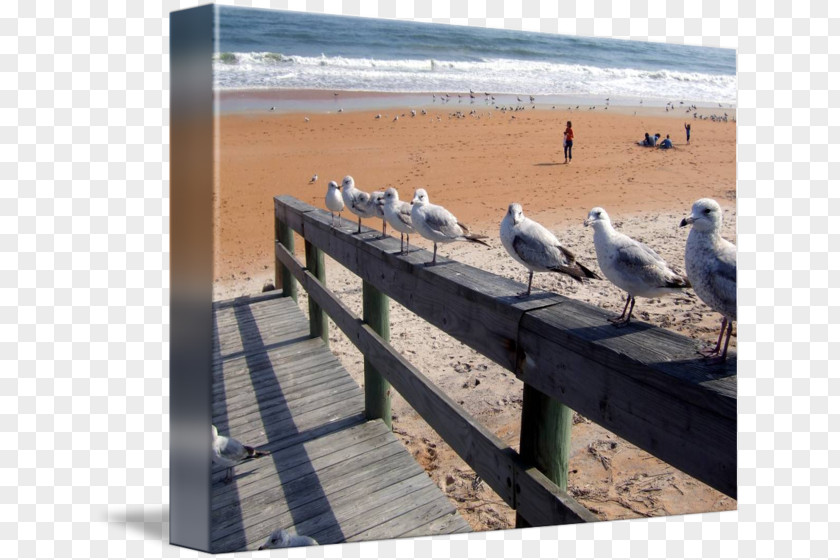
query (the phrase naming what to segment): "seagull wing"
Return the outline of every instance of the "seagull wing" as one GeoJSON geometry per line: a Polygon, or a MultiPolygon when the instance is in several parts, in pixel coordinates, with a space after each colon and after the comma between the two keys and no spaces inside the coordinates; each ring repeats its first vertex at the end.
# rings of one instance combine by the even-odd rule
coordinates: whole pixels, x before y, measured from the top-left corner
{"type": "Polygon", "coordinates": [[[623,268],[630,270],[647,284],[652,286],[671,287],[675,288],[682,287],[688,287],[688,282],[684,277],[678,274],[667,264],[665,260],[649,247],[628,237],[629,243],[625,243],[618,247],[616,253],[616,262],[623,268]]]}
{"type": "Polygon", "coordinates": [[[411,213],[411,205],[404,202],[399,205],[396,215],[400,221],[404,224],[408,226],[412,226],[411,213]]]}
{"type": "Polygon", "coordinates": [[[737,303],[737,295],[736,252],[735,245],[728,244],[724,251],[718,254],[712,266],[710,285],[715,296],[725,307],[730,315],[734,316],[736,311],[737,303]]]}

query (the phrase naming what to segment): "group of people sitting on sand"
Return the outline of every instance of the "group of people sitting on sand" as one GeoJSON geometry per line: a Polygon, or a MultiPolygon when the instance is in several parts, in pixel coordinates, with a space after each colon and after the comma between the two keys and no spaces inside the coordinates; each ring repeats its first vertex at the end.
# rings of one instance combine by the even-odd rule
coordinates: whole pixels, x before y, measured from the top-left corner
{"type": "Polygon", "coordinates": [[[669,135],[666,135],[666,138],[659,143],[660,134],[658,132],[652,136],[647,132],[645,132],[645,138],[638,142],[639,146],[652,147],[657,147],[661,149],[669,149],[673,147],[673,145],[669,135]]]}

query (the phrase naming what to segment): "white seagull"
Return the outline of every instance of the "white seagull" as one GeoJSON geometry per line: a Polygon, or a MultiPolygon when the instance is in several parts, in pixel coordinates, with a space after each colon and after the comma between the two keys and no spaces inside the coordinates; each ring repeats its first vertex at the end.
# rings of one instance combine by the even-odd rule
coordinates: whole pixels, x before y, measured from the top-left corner
{"type": "Polygon", "coordinates": [[[701,300],[723,316],[719,337],[715,348],[702,352],[708,357],[718,357],[721,362],[725,360],[732,330],[733,322],[737,320],[736,287],[736,246],[720,236],[722,216],[721,208],[715,200],[704,198],[693,203],[691,215],[681,221],[680,228],[690,224],[692,227],[687,239],[685,251],[685,262],[686,272],[694,290],[701,300]],[[725,343],[721,352],[721,343],[725,328],[727,331],[725,343]]]}
{"type": "Polygon", "coordinates": [[[340,189],[342,188],[334,181],[329,181],[327,192],[325,198],[325,204],[328,210],[330,210],[332,220],[331,224],[334,228],[335,224],[334,220],[335,216],[334,213],[338,213],[339,223],[341,219],[340,215],[345,206],[340,189]]]}
{"type": "Polygon", "coordinates": [[[472,234],[467,226],[459,222],[455,216],[443,207],[430,203],[426,191],[422,188],[416,190],[412,203],[411,217],[413,226],[420,235],[434,242],[433,260],[429,264],[434,265],[436,260],[437,243],[447,243],[459,241],[466,241],[478,243],[490,247],[484,240],[486,236],[472,234]]]}
{"type": "Polygon", "coordinates": [[[584,278],[601,279],[596,274],[576,261],[576,257],[560,244],[559,240],[544,226],[524,216],[522,206],[517,203],[511,203],[500,227],[500,237],[502,244],[511,257],[529,270],[528,290],[518,296],[523,297],[530,295],[534,272],[555,272],[565,274],[582,283],[584,278]]]}
{"type": "Polygon", "coordinates": [[[361,233],[361,219],[375,216],[376,212],[374,207],[370,203],[371,195],[356,188],[354,180],[349,174],[343,179],[342,188],[342,198],[347,208],[353,213],[358,216],[358,228],[357,233],[361,233]]]}
{"type": "Polygon", "coordinates": [[[270,452],[257,450],[252,447],[243,444],[234,438],[220,435],[215,425],[212,425],[212,431],[213,439],[212,446],[213,452],[212,461],[217,464],[227,468],[227,472],[224,480],[227,484],[232,478],[232,467],[247,459],[252,458],[269,455],[270,452]]]}
{"type": "Polygon", "coordinates": [[[689,280],[675,271],[651,248],[615,230],[612,226],[606,211],[599,207],[594,207],[583,224],[594,228],[594,242],[599,266],[606,277],[615,285],[628,293],[627,300],[621,316],[609,320],[619,326],[623,326],[629,323],[635,303],[635,295],[652,298],[690,287],[689,280]]]}
{"type": "Polygon", "coordinates": [[[318,175],[316,174],[315,173],[311,179],[310,179],[309,183],[311,184],[315,183],[318,179],[318,175]]]}
{"type": "Polygon", "coordinates": [[[264,544],[260,546],[258,550],[285,548],[318,545],[317,541],[311,537],[307,536],[292,535],[282,528],[272,532],[264,544]]]}
{"type": "Polygon", "coordinates": [[[385,218],[394,230],[399,231],[401,235],[401,247],[400,254],[404,254],[403,237],[405,237],[405,245],[407,246],[409,242],[409,236],[416,231],[412,224],[411,215],[412,209],[412,205],[407,202],[399,200],[398,191],[392,187],[385,190],[384,201],[384,210],[385,218]]]}

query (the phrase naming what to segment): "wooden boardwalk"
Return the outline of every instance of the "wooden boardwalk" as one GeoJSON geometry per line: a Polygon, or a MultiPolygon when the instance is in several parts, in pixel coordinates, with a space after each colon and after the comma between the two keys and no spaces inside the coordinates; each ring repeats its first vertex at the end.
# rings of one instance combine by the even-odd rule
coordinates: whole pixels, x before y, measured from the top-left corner
{"type": "Polygon", "coordinates": [[[275,528],[285,528],[294,533],[311,536],[323,544],[471,531],[467,523],[381,420],[365,420],[363,392],[319,338],[309,338],[309,323],[294,301],[275,291],[260,295],[214,303],[213,388],[213,421],[221,434],[228,434],[249,445],[271,451],[271,455],[244,462],[233,469],[234,481],[224,484],[224,469],[213,468],[211,502],[212,551],[219,552],[258,548],[275,528]]]}

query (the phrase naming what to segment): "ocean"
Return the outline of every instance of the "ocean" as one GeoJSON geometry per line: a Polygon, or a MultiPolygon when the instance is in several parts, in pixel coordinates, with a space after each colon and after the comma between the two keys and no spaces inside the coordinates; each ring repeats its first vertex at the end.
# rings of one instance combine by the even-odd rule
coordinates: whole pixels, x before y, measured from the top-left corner
{"type": "Polygon", "coordinates": [[[220,6],[217,45],[213,63],[216,90],[309,90],[387,92],[406,94],[463,93],[474,91],[478,100],[484,99],[484,93],[512,96],[534,96],[537,103],[561,102],[604,103],[607,97],[613,105],[656,104],[681,101],[700,106],[735,105],[737,92],[735,50],[725,49],[412,22],[220,6]]]}

